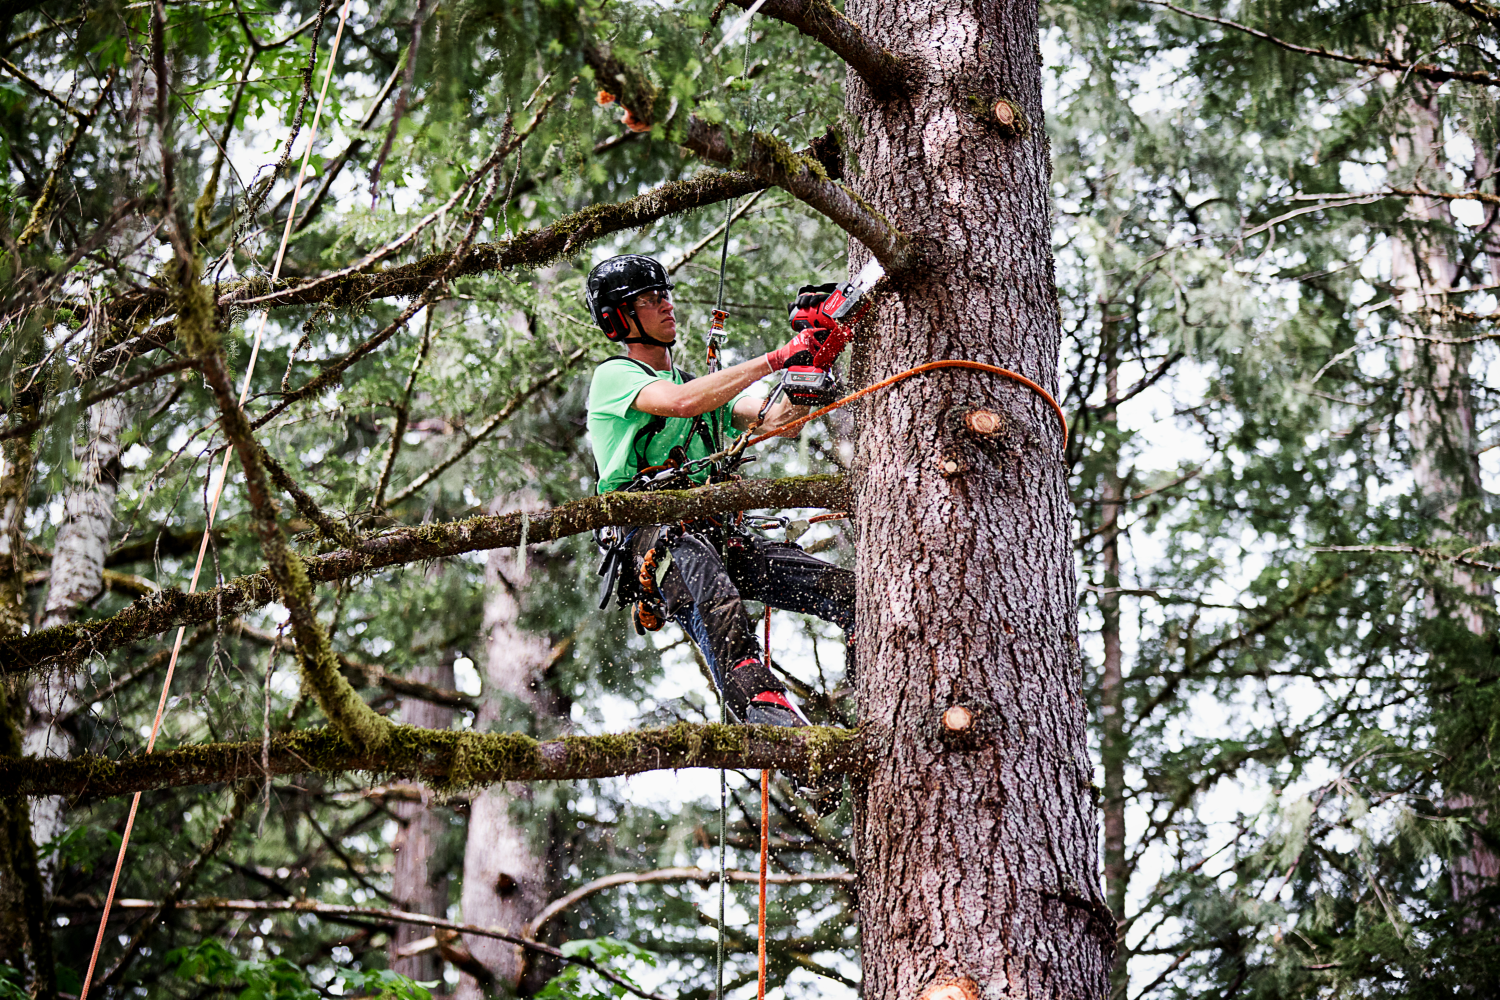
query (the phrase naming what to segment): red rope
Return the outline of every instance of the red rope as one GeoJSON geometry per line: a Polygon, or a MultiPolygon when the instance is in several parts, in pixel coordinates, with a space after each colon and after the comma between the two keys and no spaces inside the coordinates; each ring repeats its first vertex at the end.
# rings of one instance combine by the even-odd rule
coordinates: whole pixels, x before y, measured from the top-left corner
{"type": "MultiPolygon", "coordinates": [[[[761,773],[761,808],[758,919],[758,1000],[765,1000],[767,971],[766,932],[767,887],[768,873],[769,795],[770,769],[764,769],[761,773]]],[[[764,653],[767,670],[770,664],[771,605],[766,604],[764,610],[764,653]]]]}
{"type": "Polygon", "coordinates": [[[1066,449],[1069,438],[1069,425],[1063,410],[1050,393],[1038,384],[1022,375],[1005,368],[984,363],[964,360],[949,359],[925,363],[877,382],[778,428],[749,439],[745,446],[753,445],[777,436],[783,435],[814,419],[830,412],[866,395],[915,375],[938,369],[949,368],[959,368],[983,371],[999,375],[1026,386],[1045,399],[1055,411],[1060,421],[1063,437],[1063,448],[1066,449]]]}

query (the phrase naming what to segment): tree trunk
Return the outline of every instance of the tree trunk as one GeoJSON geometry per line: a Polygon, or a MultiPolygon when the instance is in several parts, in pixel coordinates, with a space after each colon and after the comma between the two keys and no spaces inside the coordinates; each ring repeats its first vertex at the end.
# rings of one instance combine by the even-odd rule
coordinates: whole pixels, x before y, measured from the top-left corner
{"type": "MultiPolygon", "coordinates": [[[[1436,525],[1432,538],[1458,537],[1477,544],[1487,540],[1480,506],[1483,496],[1475,438],[1475,418],[1469,369],[1473,354],[1472,345],[1408,339],[1401,341],[1400,360],[1405,393],[1413,476],[1424,516],[1436,525]]],[[[1453,287],[1457,271],[1444,246],[1425,235],[1414,240],[1392,239],[1392,283],[1400,290],[1401,323],[1413,335],[1456,339],[1444,324],[1445,291],[1453,287]]],[[[1434,584],[1442,584],[1451,596],[1440,594],[1437,586],[1429,586],[1424,608],[1427,617],[1451,616],[1475,635],[1485,635],[1495,621],[1493,584],[1460,567],[1428,568],[1434,584]]],[[[1394,141],[1393,176],[1444,175],[1442,118],[1434,89],[1416,82],[1416,98],[1409,102],[1410,133],[1394,141]]],[[[1471,852],[1452,861],[1452,892],[1461,900],[1495,884],[1500,875],[1500,858],[1474,834],[1471,852]]],[[[1447,201],[1418,197],[1409,202],[1408,215],[1445,231],[1454,225],[1447,201]]],[[[1472,796],[1457,790],[1448,792],[1445,805],[1454,809],[1472,809],[1480,805],[1472,796]]],[[[1486,810],[1476,811],[1482,823],[1486,810]]]]}
{"type": "MultiPolygon", "coordinates": [[[[32,997],[51,999],[56,996],[55,971],[44,894],[27,803],[23,797],[0,798],[0,956],[20,970],[32,997]]],[[[28,436],[7,439],[0,446],[0,636],[18,636],[27,625],[25,518],[36,458],[28,436]]],[[[16,757],[22,749],[21,724],[26,707],[10,685],[0,683],[0,755],[16,757]]],[[[17,392],[10,402],[9,414],[15,425],[37,418],[37,401],[33,392],[17,392]]]]}
{"type": "MultiPolygon", "coordinates": [[[[464,870],[462,905],[465,922],[515,931],[537,914],[551,898],[554,880],[548,867],[549,833],[530,821],[531,786],[518,783],[493,785],[472,798],[464,870]]],[[[494,550],[487,563],[488,595],[485,614],[484,699],[475,722],[476,730],[536,731],[538,723],[556,716],[559,707],[543,685],[551,648],[542,637],[524,631],[519,624],[521,606],[518,597],[528,579],[523,557],[512,550],[494,550]]],[[[552,972],[550,966],[527,958],[517,946],[492,939],[468,937],[464,941],[472,955],[493,973],[497,985],[518,995],[529,995],[541,987],[552,972]]],[[[462,975],[458,1000],[478,1000],[488,994],[474,977],[462,975]]],[[[521,509],[537,509],[530,499],[520,504],[521,509]]]]}
{"type": "MultiPolygon", "coordinates": [[[[401,825],[393,845],[395,856],[392,879],[392,892],[397,910],[446,917],[449,903],[449,878],[446,870],[434,870],[433,862],[447,827],[447,810],[433,805],[425,799],[420,802],[403,801],[391,803],[391,808],[401,825]]],[[[389,947],[391,970],[419,981],[442,980],[442,963],[435,949],[404,957],[400,953],[418,939],[430,936],[428,929],[405,923],[397,926],[389,947]]],[[[398,698],[398,716],[403,723],[430,729],[449,729],[453,721],[453,709],[415,698],[398,698]]],[[[410,672],[411,679],[450,691],[454,687],[454,653],[450,652],[435,664],[420,666],[410,672]]]]}
{"type": "MultiPolygon", "coordinates": [[[[78,456],[81,465],[77,482],[64,501],[64,519],[56,535],[41,628],[70,623],[79,608],[102,592],[104,560],[108,552],[120,466],[120,436],[125,424],[125,403],[118,397],[98,403],[90,410],[88,439],[78,456]]],[[[56,719],[77,708],[78,666],[48,671],[29,689],[27,722],[22,742],[26,755],[68,757],[74,752],[72,733],[56,725],[56,719]]],[[[44,796],[31,801],[33,839],[43,845],[61,832],[64,800],[59,796],[44,796]]],[[[50,858],[43,858],[43,879],[50,890],[54,872],[50,858]]]]}
{"type": "MultiPolygon", "coordinates": [[[[856,831],[861,876],[864,994],[884,998],[1097,998],[1105,992],[1114,946],[1114,921],[1100,891],[1097,817],[1086,748],[1068,492],[1058,419],[1045,401],[1025,388],[985,375],[946,372],[908,381],[869,399],[854,473],[858,534],[860,713],[875,752],[856,831]],[[965,431],[961,414],[970,405],[999,413],[1001,431],[983,438],[965,431]],[[969,708],[973,722],[957,732],[944,726],[945,710],[969,708]]],[[[847,13],[875,40],[919,64],[911,97],[880,104],[852,77],[847,107],[855,120],[856,189],[916,242],[924,269],[897,277],[860,337],[863,362],[874,379],[941,357],[1003,364],[1056,391],[1060,336],[1050,243],[1049,158],[1042,122],[1036,3],[977,4],[969,0],[850,0],[847,13]],[[1013,124],[1002,127],[991,109],[1003,98],[1013,124]]],[[[862,265],[867,252],[855,245],[850,266],[862,265]]]]}
{"type": "MultiPolygon", "coordinates": [[[[1126,764],[1130,744],[1125,730],[1120,611],[1119,521],[1125,492],[1119,465],[1119,447],[1117,438],[1118,364],[1116,325],[1106,313],[1102,343],[1106,351],[1106,401],[1103,415],[1105,470],[1100,497],[1100,528],[1102,543],[1102,592],[1099,599],[1103,660],[1100,680],[1101,758],[1103,768],[1104,876],[1107,901],[1117,923],[1124,922],[1129,875],[1125,851],[1126,764]]],[[[1128,954],[1122,941],[1111,976],[1111,997],[1124,998],[1128,984],[1128,954]]]]}

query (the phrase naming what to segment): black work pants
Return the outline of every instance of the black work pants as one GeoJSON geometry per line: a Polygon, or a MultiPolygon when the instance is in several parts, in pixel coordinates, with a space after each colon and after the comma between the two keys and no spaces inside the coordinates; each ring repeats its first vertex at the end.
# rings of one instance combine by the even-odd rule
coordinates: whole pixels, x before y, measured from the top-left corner
{"type": "MultiPolygon", "coordinates": [[[[723,543],[723,554],[715,543],[719,529],[680,530],[656,525],[636,530],[627,543],[630,551],[628,570],[635,579],[646,555],[665,537],[672,561],[658,586],[668,614],[699,646],[718,686],[723,690],[725,673],[747,658],[761,658],[763,650],[742,601],[759,601],[779,609],[814,615],[832,622],[849,634],[854,626],[855,581],[853,572],[814,558],[793,543],[773,541],[753,534],[729,533],[723,543]]],[[[664,560],[658,552],[658,566],[664,560]]]]}

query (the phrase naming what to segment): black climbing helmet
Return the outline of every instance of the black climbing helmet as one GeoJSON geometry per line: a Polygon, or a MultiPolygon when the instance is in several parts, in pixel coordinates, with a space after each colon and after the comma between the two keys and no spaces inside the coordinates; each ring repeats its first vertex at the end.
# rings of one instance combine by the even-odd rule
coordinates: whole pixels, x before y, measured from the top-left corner
{"type": "Polygon", "coordinates": [[[673,287],[665,269],[658,261],[644,255],[628,254],[613,257],[595,266],[586,278],[586,302],[593,318],[610,341],[626,341],[632,330],[621,310],[635,317],[630,301],[636,296],[649,291],[670,291],[673,287]]]}

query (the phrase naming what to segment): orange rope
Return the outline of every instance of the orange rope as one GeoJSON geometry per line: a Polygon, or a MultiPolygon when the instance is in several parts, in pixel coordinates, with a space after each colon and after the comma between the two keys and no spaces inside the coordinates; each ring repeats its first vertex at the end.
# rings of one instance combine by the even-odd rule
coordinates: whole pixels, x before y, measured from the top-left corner
{"type": "Polygon", "coordinates": [[[984,363],[964,360],[950,359],[926,363],[884,379],[780,427],[775,430],[761,434],[748,440],[745,447],[782,435],[814,419],[830,412],[866,395],[915,375],[942,368],[959,368],[983,371],[999,375],[1026,386],[1044,398],[1055,411],[1060,421],[1063,437],[1063,447],[1065,451],[1069,438],[1069,425],[1063,410],[1050,393],[1038,384],[1022,375],[1005,368],[984,363]]]}
{"type": "MultiPolygon", "coordinates": [[[[295,183],[286,223],[273,268],[270,285],[274,288],[290,236],[303,183],[350,6],[350,0],[344,1],[303,159],[295,183]]],[[[142,795],[139,791],[133,796],[91,956],[78,1000],[87,1000],[142,795]]],[[[223,461],[216,477],[210,480],[210,508],[188,592],[195,594],[233,450],[226,446],[223,461]]],[[[160,731],[175,670],[184,640],[185,626],[180,626],[175,639],[145,752],[151,754],[160,731]]],[[[252,378],[269,313],[264,311],[254,339],[238,404],[243,407],[248,397],[252,378]]]]}

